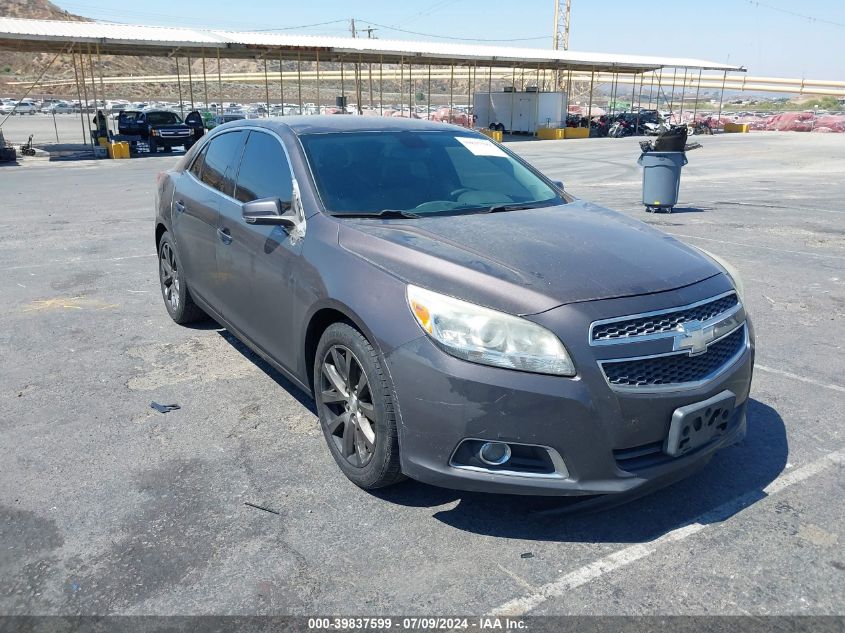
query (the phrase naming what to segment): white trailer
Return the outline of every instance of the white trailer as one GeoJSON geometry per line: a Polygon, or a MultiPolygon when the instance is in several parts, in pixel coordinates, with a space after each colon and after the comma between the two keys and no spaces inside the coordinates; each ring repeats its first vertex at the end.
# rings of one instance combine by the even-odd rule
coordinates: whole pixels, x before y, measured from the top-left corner
{"type": "Polygon", "coordinates": [[[554,128],[565,127],[567,108],[567,94],[560,92],[499,92],[493,93],[479,92],[474,95],[473,113],[477,116],[476,126],[488,128],[492,124],[501,124],[509,133],[527,133],[534,134],[539,127],[550,127],[554,128]]]}

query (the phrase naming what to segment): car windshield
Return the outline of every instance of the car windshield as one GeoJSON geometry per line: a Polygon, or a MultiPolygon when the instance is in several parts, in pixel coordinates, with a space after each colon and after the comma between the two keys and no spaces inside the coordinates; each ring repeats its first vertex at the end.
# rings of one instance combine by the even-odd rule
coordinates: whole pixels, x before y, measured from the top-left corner
{"type": "Polygon", "coordinates": [[[534,172],[488,139],[447,131],[400,131],[380,132],[369,131],[302,135],[301,140],[323,202],[330,213],[340,215],[368,215],[394,211],[406,216],[446,213],[462,213],[523,208],[561,204],[565,201],[556,190],[547,184],[534,172]]]}
{"type": "Polygon", "coordinates": [[[149,112],[147,115],[147,123],[154,125],[178,124],[182,122],[178,114],[171,112],[149,112]]]}

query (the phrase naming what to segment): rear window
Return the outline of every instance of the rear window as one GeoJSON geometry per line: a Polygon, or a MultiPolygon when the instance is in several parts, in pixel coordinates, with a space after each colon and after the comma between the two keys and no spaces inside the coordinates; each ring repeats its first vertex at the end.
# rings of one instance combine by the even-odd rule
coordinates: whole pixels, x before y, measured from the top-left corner
{"type": "Polygon", "coordinates": [[[236,165],[240,155],[244,134],[238,131],[221,134],[212,139],[209,143],[208,148],[205,152],[201,175],[201,180],[206,184],[229,196],[233,196],[234,191],[233,174],[233,165],[236,165]]]}
{"type": "Polygon", "coordinates": [[[178,114],[171,112],[149,112],[146,117],[149,124],[156,125],[181,124],[182,121],[178,114]]]}

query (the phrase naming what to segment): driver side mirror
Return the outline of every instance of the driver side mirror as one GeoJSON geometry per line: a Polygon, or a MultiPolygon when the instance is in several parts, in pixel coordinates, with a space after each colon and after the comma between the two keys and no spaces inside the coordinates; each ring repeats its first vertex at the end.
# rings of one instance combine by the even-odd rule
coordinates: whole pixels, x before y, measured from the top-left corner
{"type": "Polygon", "coordinates": [[[278,198],[265,198],[244,203],[242,206],[242,217],[247,224],[260,225],[279,225],[291,229],[296,228],[298,224],[297,216],[292,210],[292,204],[288,201],[282,201],[278,198]]]}
{"type": "Polygon", "coordinates": [[[564,189],[564,185],[563,181],[557,180],[553,180],[552,182],[559,190],[563,191],[564,189]]]}

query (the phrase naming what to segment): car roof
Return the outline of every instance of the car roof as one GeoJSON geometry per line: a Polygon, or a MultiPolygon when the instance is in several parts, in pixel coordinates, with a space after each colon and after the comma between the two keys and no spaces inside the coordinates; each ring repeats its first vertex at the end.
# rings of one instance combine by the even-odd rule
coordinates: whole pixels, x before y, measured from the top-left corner
{"type": "Polygon", "coordinates": [[[249,119],[241,122],[247,125],[272,129],[288,128],[296,135],[318,134],[344,132],[375,131],[445,131],[469,133],[473,131],[463,127],[437,122],[399,117],[365,116],[347,115],[297,115],[293,116],[275,117],[263,119],[249,119]]]}

